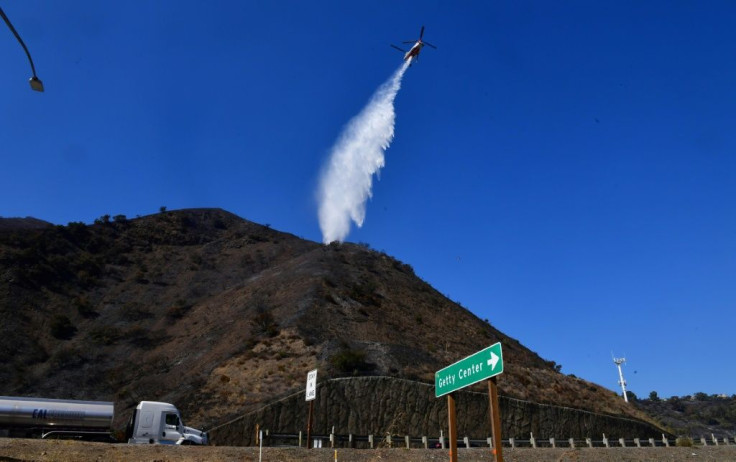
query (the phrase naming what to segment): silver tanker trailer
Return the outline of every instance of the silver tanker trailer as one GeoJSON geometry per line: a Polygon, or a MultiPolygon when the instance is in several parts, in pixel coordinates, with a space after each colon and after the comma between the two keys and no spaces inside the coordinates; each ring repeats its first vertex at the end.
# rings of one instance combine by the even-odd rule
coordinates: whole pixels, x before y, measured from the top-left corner
{"type": "MultiPolygon", "coordinates": [[[[111,435],[111,430],[114,414],[114,403],[110,402],[11,397],[0,396],[0,436],[54,438],[72,438],[99,441],[114,441],[111,435]]],[[[182,422],[180,412],[173,404],[143,401],[136,408],[127,426],[126,435],[128,443],[191,444],[208,444],[207,433],[185,426],[182,422]]]]}

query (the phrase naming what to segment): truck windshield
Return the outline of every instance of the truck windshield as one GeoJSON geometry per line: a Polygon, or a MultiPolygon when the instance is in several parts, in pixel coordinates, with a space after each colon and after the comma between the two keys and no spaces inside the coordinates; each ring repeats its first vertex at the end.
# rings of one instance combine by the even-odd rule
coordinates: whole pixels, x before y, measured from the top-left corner
{"type": "Polygon", "coordinates": [[[180,421],[178,415],[174,414],[166,414],[165,423],[168,425],[178,426],[180,421]]]}

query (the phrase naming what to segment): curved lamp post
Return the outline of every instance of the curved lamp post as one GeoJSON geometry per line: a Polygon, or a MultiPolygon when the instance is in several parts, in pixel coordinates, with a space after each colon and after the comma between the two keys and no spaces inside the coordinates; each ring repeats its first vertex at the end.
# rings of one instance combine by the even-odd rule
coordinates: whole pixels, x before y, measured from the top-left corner
{"type": "Polygon", "coordinates": [[[30,63],[33,74],[29,81],[31,88],[36,91],[43,92],[44,90],[43,84],[41,80],[37,77],[34,65],[30,54],[26,46],[20,36],[11,23],[9,19],[0,7],[0,15],[23,48],[27,56],[30,63]]]}

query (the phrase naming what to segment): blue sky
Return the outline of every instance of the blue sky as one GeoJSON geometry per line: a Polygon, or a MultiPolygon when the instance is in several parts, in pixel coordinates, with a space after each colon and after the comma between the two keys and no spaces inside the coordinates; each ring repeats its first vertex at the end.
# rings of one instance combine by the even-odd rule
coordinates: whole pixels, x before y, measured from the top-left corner
{"type": "Polygon", "coordinates": [[[315,193],[320,171],[342,128],[401,63],[401,55],[388,44],[416,38],[425,24],[425,38],[439,49],[425,49],[406,75],[396,101],[396,133],[367,209],[365,226],[350,233],[348,241],[365,242],[412,265],[421,278],[544,357],[563,365],[562,370],[616,390],[618,377],[610,353],[629,359],[624,371],[631,390],[641,397],[655,389],[661,397],[705,392],[735,394],[733,318],[736,301],[736,130],[736,6],[733,2],[547,1],[482,2],[204,1],[62,2],[28,0],[0,3],[27,44],[47,92],[40,94],[29,89],[30,66],[10,31],[0,24],[0,106],[0,217],[32,216],[56,223],[89,222],[105,214],[147,215],[161,208],[221,207],[244,218],[320,242],[315,193]]]}

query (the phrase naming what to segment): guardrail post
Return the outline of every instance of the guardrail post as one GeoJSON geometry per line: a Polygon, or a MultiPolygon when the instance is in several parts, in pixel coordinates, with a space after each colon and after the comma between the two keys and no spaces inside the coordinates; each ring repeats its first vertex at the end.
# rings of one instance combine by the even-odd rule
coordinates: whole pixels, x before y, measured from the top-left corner
{"type": "Polygon", "coordinates": [[[533,433],[530,433],[530,442],[533,448],[537,448],[536,441],[533,435],[533,433]]]}
{"type": "Polygon", "coordinates": [[[634,438],[634,442],[637,447],[639,448],[643,447],[641,445],[640,439],[638,438],[634,438]]]}
{"type": "Polygon", "coordinates": [[[604,433],[603,436],[603,443],[606,448],[608,448],[610,447],[608,439],[604,433]]]}
{"type": "Polygon", "coordinates": [[[555,448],[556,447],[555,442],[555,438],[549,438],[549,441],[552,448],[555,448]]]}
{"type": "Polygon", "coordinates": [[[725,437],[724,436],[723,441],[725,445],[730,445],[729,441],[727,437],[725,437]]]}
{"type": "Polygon", "coordinates": [[[427,449],[428,449],[428,440],[427,436],[422,436],[422,443],[424,448],[427,449]]]}
{"type": "Polygon", "coordinates": [[[665,435],[666,434],[662,434],[662,438],[663,442],[667,448],[668,447],[670,446],[670,445],[668,440],[665,435]]]}
{"type": "Polygon", "coordinates": [[[354,443],[353,434],[351,433],[350,432],[348,440],[348,444],[349,448],[353,448],[354,447],[354,443]]]}
{"type": "Polygon", "coordinates": [[[649,438],[649,442],[651,447],[656,447],[655,439],[653,438],[649,438]]]}
{"type": "Polygon", "coordinates": [[[512,436],[510,439],[509,437],[509,443],[512,449],[515,448],[515,440],[512,436]]]}
{"type": "Polygon", "coordinates": [[[470,446],[469,437],[465,436],[463,439],[464,445],[465,443],[466,448],[470,448],[470,446]]]}
{"type": "Polygon", "coordinates": [[[330,443],[330,447],[333,448],[335,447],[335,437],[334,433],[332,433],[329,435],[330,443]]]}
{"type": "Polygon", "coordinates": [[[439,442],[440,440],[441,449],[446,449],[444,435],[443,437],[443,432],[441,429],[440,433],[439,442]]]}
{"type": "Polygon", "coordinates": [[[409,435],[405,435],[405,444],[407,449],[410,449],[410,439],[409,435]]]}
{"type": "Polygon", "coordinates": [[[593,446],[592,439],[590,438],[586,438],[586,443],[588,446],[588,447],[592,448],[593,446]]]}
{"type": "Polygon", "coordinates": [[[623,438],[619,438],[619,442],[621,446],[622,447],[626,447],[625,440],[625,438],[621,437],[623,438]]]}
{"type": "Polygon", "coordinates": [[[298,445],[301,449],[302,445],[302,431],[299,431],[298,438],[298,445]]]}
{"type": "Polygon", "coordinates": [[[712,439],[715,445],[718,446],[719,444],[718,440],[717,439],[712,432],[711,437],[712,435],[712,439]]]}
{"type": "Polygon", "coordinates": [[[703,436],[701,436],[700,441],[701,439],[701,443],[703,446],[707,446],[708,445],[707,442],[706,438],[703,436]]]}
{"type": "Polygon", "coordinates": [[[488,437],[487,440],[487,444],[488,444],[490,449],[494,448],[493,447],[493,439],[492,437],[488,437]]]}
{"type": "Polygon", "coordinates": [[[574,438],[569,438],[569,440],[568,440],[570,448],[575,448],[575,442],[574,438]]]}
{"type": "Polygon", "coordinates": [[[374,449],[374,437],[372,434],[368,436],[368,440],[370,448],[370,449],[374,449]]]}
{"type": "Polygon", "coordinates": [[[390,433],[388,433],[386,438],[386,442],[387,442],[389,448],[392,448],[393,446],[392,441],[392,437],[390,433]]]}

